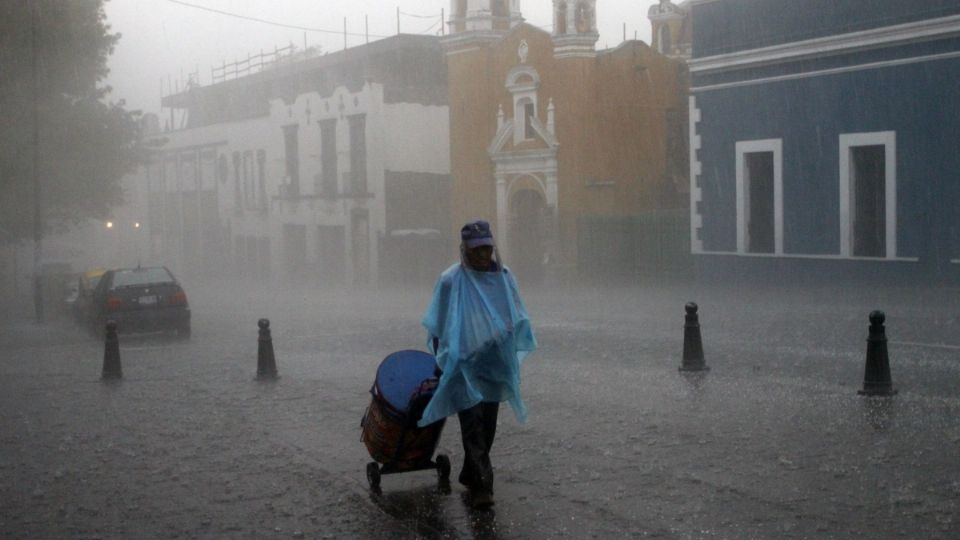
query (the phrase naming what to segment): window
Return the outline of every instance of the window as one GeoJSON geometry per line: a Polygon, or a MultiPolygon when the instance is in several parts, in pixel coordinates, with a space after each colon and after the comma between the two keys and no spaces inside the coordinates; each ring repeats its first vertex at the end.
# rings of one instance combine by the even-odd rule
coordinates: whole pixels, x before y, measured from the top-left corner
{"type": "Polygon", "coordinates": [[[528,65],[520,65],[513,68],[508,74],[505,86],[512,95],[513,113],[512,127],[513,131],[513,144],[517,144],[525,140],[534,139],[536,135],[531,120],[537,117],[537,92],[539,85],[539,76],[536,70],[528,65]]]}
{"type": "Polygon", "coordinates": [[[257,253],[257,267],[256,272],[259,277],[263,279],[268,278],[270,274],[270,263],[271,259],[270,252],[270,237],[259,237],[256,239],[257,253]]]}
{"type": "Polygon", "coordinates": [[[566,34],[566,27],[567,7],[565,1],[559,4],[556,14],[555,31],[556,35],[562,35],[566,34]]]}
{"type": "Polygon", "coordinates": [[[196,151],[188,151],[180,154],[180,190],[185,191],[192,192],[197,190],[196,165],[196,151]]]}
{"type": "Polygon", "coordinates": [[[586,2],[579,2],[575,9],[575,19],[574,17],[576,32],[579,34],[587,33],[593,31],[593,14],[586,2]]]}
{"type": "Polygon", "coordinates": [[[524,139],[533,139],[536,137],[535,130],[532,123],[532,119],[536,116],[535,111],[535,105],[531,102],[527,102],[523,104],[524,116],[524,139]]]}
{"type": "Polygon", "coordinates": [[[318,233],[317,238],[318,243],[319,273],[325,282],[341,282],[343,278],[346,258],[345,226],[325,226],[321,225],[317,228],[318,233]]]}
{"type": "Polygon", "coordinates": [[[783,254],[782,159],[782,141],[778,139],[763,140],[737,142],[736,147],[737,160],[736,166],[737,251],[741,253],[783,254]]]}
{"type": "Polygon", "coordinates": [[[658,44],[658,49],[661,54],[669,54],[671,50],[671,33],[670,28],[667,24],[663,24],[660,28],[658,44]]]}
{"type": "Polygon", "coordinates": [[[350,245],[352,266],[351,271],[354,284],[368,284],[371,273],[370,261],[370,250],[371,244],[370,239],[369,212],[365,209],[356,208],[351,212],[350,221],[350,245]]]}
{"type": "Polygon", "coordinates": [[[850,149],[851,166],[853,173],[852,191],[853,229],[853,255],[880,257],[885,256],[885,172],[884,168],[885,156],[885,148],[881,145],[858,146],[850,149]]]}
{"type": "Polygon", "coordinates": [[[216,150],[211,149],[200,152],[200,179],[199,183],[201,191],[211,192],[216,190],[217,164],[216,150]]]}
{"type": "Polygon", "coordinates": [[[338,187],[337,183],[338,173],[336,134],[336,119],[325,120],[320,122],[321,138],[321,184],[318,191],[325,197],[332,197],[336,196],[338,187]]]}
{"type": "Polygon", "coordinates": [[[253,152],[248,150],[243,152],[242,181],[244,202],[246,208],[251,209],[255,207],[254,171],[253,156],[253,152]]]}
{"type": "Polygon", "coordinates": [[[226,154],[220,154],[218,161],[218,169],[217,173],[221,184],[227,182],[229,175],[228,168],[228,164],[226,154]]]}
{"type": "Polygon", "coordinates": [[[114,273],[111,287],[115,289],[120,287],[144,285],[170,283],[175,281],[172,275],[163,267],[139,267],[135,269],[124,269],[118,270],[114,273]]]}
{"type": "Polygon", "coordinates": [[[895,131],[870,133],[840,135],[840,250],[842,256],[888,258],[896,258],[896,182],[895,131]]]}
{"type": "Polygon", "coordinates": [[[359,195],[367,193],[366,153],[365,120],[365,114],[349,116],[350,146],[351,185],[351,193],[359,195]]]}
{"type": "Polygon", "coordinates": [[[265,150],[259,149],[256,154],[257,164],[257,176],[258,186],[257,193],[258,207],[262,210],[267,210],[266,182],[266,173],[265,169],[266,163],[266,159],[265,150]]]}
{"type": "Polygon", "coordinates": [[[306,255],[307,251],[306,236],[306,225],[287,223],[282,225],[282,242],[284,265],[287,280],[292,283],[300,283],[307,275],[306,255]]]}
{"type": "Polygon", "coordinates": [[[536,138],[536,131],[531,120],[536,117],[536,104],[530,97],[524,97],[516,100],[515,115],[516,120],[514,142],[515,144],[526,140],[531,140],[536,138]]]}
{"type": "Polygon", "coordinates": [[[293,197],[299,195],[299,178],[300,174],[298,129],[297,125],[283,126],[284,136],[286,173],[288,184],[286,190],[286,195],[293,197]]]}
{"type": "Polygon", "coordinates": [[[234,176],[234,195],[235,208],[239,211],[242,207],[241,175],[241,156],[239,152],[233,152],[232,157],[234,176]]]}

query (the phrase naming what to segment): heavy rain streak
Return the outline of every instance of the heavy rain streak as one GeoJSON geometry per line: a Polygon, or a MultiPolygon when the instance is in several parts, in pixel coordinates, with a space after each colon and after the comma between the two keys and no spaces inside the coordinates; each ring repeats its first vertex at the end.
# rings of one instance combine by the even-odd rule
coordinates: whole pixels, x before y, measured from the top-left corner
{"type": "Polygon", "coordinates": [[[0,7],[0,538],[680,538],[960,538],[960,44],[960,0],[352,0],[4,0],[0,7]]]}

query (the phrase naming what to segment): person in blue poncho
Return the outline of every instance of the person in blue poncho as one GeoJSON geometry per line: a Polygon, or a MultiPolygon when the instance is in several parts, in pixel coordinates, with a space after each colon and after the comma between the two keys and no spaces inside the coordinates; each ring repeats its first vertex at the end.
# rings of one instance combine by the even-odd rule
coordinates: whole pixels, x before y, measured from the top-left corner
{"type": "Polygon", "coordinates": [[[512,273],[501,263],[488,222],[476,221],[464,225],[461,231],[461,261],[443,272],[435,285],[431,302],[422,321],[428,333],[428,347],[436,357],[441,374],[439,383],[418,424],[425,426],[456,413],[460,422],[465,461],[458,480],[471,491],[476,507],[493,504],[493,470],[489,455],[494,440],[500,401],[509,402],[519,422],[526,421],[527,410],[520,393],[520,366],[523,359],[537,347],[529,318],[512,273]]]}

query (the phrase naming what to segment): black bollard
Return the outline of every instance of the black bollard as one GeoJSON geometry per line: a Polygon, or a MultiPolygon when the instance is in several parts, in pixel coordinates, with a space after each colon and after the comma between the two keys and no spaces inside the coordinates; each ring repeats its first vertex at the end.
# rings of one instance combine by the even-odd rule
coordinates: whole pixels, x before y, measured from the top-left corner
{"type": "Polygon", "coordinates": [[[699,322],[698,321],[698,306],[695,302],[690,302],[685,305],[686,315],[685,316],[683,354],[682,364],[678,370],[685,372],[708,371],[710,368],[705,363],[699,322]]]}
{"type": "Polygon", "coordinates": [[[259,329],[257,379],[273,379],[277,378],[277,370],[272,342],[269,319],[263,318],[258,321],[259,329]]]}
{"type": "Polygon", "coordinates": [[[863,389],[858,391],[858,395],[873,396],[891,396],[897,393],[892,385],[884,323],[886,314],[878,310],[870,313],[869,317],[870,323],[867,347],[864,381],[863,389]]]}
{"type": "Polygon", "coordinates": [[[119,342],[117,332],[117,322],[110,320],[106,322],[105,345],[102,369],[102,380],[122,379],[122,369],[119,348],[119,342]]]}

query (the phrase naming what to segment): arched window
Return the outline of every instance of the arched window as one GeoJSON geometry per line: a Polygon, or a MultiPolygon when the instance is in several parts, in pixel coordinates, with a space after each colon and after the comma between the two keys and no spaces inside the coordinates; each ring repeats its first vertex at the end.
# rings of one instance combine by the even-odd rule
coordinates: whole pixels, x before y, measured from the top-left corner
{"type": "Polygon", "coordinates": [[[578,33],[587,33],[591,31],[593,27],[592,20],[592,14],[589,7],[586,2],[579,2],[576,7],[575,14],[575,28],[578,33]]]}
{"type": "Polygon", "coordinates": [[[567,30],[566,24],[567,10],[567,6],[565,2],[560,3],[556,12],[555,31],[556,35],[562,35],[566,34],[567,30]]]}

